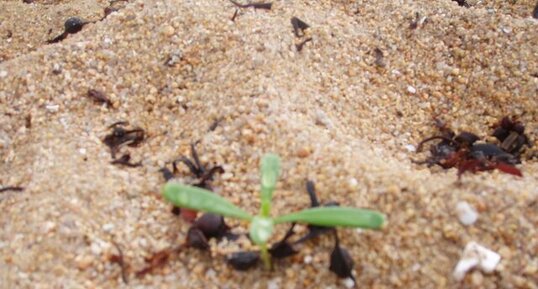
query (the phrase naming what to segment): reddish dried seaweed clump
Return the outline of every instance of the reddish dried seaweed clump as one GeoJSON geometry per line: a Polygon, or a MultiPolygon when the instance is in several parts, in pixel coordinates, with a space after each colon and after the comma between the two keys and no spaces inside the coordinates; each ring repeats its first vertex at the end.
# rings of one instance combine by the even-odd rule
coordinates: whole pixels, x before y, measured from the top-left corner
{"type": "Polygon", "coordinates": [[[499,140],[499,145],[493,143],[479,142],[480,137],[470,132],[462,132],[457,135],[443,123],[437,123],[437,125],[442,134],[426,138],[421,141],[417,147],[417,152],[421,151],[424,144],[433,140],[440,140],[440,142],[430,146],[430,156],[425,160],[418,163],[426,163],[429,166],[438,165],[446,169],[453,168],[458,168],[458,177],[468,171],[473,173],[497,169],[503,172],[517,176],[522,176],[521,170],[514,166],[520,162],[520,156],[525,145],[530,147],[530,142],[528,138],[524,133],[524,128],[523,124],[514,118],[505,117],[494,126],[493,136],[499,140]]]}

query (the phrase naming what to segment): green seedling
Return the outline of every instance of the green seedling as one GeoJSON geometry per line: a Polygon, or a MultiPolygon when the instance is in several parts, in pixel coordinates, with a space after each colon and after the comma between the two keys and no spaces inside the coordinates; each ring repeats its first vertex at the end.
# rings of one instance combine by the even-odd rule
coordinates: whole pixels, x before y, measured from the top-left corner
{"type": "Polygon", "coordinates": [[[349,207],[318,207],[306,209],[298,212],[275,217],[271,216],[271,208],[272,196],[275,189],[280,171],[280,158],[274,154],[266,154],[261,161],[261,206],[259,215],[254,216],[234,205],[222,197],[204,189],[173,182],[167,183],[163,189],[163,194],[166,200],[179,207],[216,214],[246,221],[250,223],[249,234],[252,241],[259,246],[262,259],[266,268],[271,268],[271,261],[267,243],[272,236],[275,224],[286,223],[302,223],[316,226],[331,227],[346,227],[370,229],[380,229],[385,221],[384,215],[375,211],[349,207]]]}

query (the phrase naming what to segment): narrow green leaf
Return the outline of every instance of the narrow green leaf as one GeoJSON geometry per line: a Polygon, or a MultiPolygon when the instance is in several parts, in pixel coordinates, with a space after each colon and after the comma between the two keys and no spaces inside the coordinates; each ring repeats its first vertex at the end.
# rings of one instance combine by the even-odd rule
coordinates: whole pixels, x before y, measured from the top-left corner
{"type": "Polygon", "coordinates": [[[252,216],[245,211],[237,207],[222,197],[207,190],[201,188],[179,184],[181,183],[168,182],[163,189],[163,195],[166,200],[179,207],[187,208],[205,212],[215,213],[226,217],[230,217],[247,220],[251,220],[252,216]]]}
{"type": "Polygon", "coordinates": [[[276,186],[280,172],[280,160],[278,155],[269,153],[263,156],[260,167],[261,175],[261,197],[262,215],[267,217],[270,215],[270,211],[272,196],[272,194],[276,186]]]}
{"type": "Polygon", "coordinates": [[[275,219],[275,223],[292,222],[308,223],[312,225],[332,227],[334,226],[366,228],[371,229],[378,229],[382,227],[385,220],[384,215],[378,212],[370,210],[347,207],[316,207],[278,217],[275,219]]]}

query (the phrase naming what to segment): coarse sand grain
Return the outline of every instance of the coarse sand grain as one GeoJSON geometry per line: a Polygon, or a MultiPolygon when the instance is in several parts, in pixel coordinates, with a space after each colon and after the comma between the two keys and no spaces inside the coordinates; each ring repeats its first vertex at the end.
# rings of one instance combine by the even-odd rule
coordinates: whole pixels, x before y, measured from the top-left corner
{"type": "MultiPolygon", "coordinates": [[[[382,231],[340,230],[340,240],[353,256],[358,288],[538,288],[538,164],[532,154],[538,145],[538,20],[530,17],[536,1],[469,1],[470,9],[448,0],[333,0],[274,1],[271,10],[240,9],[232,22],[236,6],[225,0],[165,0],[129,1],[123,8],[100,21],[109,2],[80,0],[22,2],[13,0],[0,2],[0,186],[23,186],[25,191],[0,193],[0,288],[347,288],[327,267],[333,240],[327,236],[303,245],[298,255],[278,263],[271,273],[260,267],[247,272],[237,272],[225,264],[225,253],[252,246],[245,240],[238,243],[212,242],[212,254],[188,249],[172,256],[164,266],[140,278],[134,274],[145,266],[145,257],[183,242],[189,225],[173,215],[159,193],[164,181],[159,170],[173,160],[190,153],[190,144],[197,141],[202,162],[221,164],[226,171],[211,183],[215,191],[254,214],[258,210],[258,165],[261,155],[270,151],[282,156],[282,174],[274,199],[274,215],[308,207],[305,180],[315,181],[320,200],[379,210],[387,215],[389,223],[382,231]],[[468,130],[486,138],[493,124],[506,115],[518,115],[535,147],[527,152],[519,166],[525,176],[520,178],[494,171],[458,176],[456,171],[418,165],[413,162],[427,156],[413,152],[421,138],[435,134],[434,117],[442,118],[455,131],[468,130]],[[116,121],[129,121],[129,126],[144,128],[148,137],[137,147],[122,147],[141,167],[133,168],[111,165],[110,151],[102,140],[116,121]],[[460,282],[451,275],[465,247],[472,240],[502,255],[494,274],[472,271],[460,282]],[[74,15],[94,22],[56,44],[45,43],[63,31],[63,22],[74,15]],[[478,214],[477,221],[469,225],[460,224],[456,207],[466,201],[478,214]],[[296,16],[310,26],[301,39],[296,37],[289,20],[296,16]],[[129,284],[122,282],[120,265],[109,260],[118,253],[116,243],[122,250],[129,284]],[[104,92],[112,105],[98,104],[86,95],[91,88],[104,92]],[[295,45],[311,37],[299,53],[295,45]]],[[[246,224],[230,221],[236,231],[246,231],[246,224]]],[[[277,227],[277,239],[287,228],[277,227]]],[[[189,175],[182,166],[180,176],[189,175]]]]}

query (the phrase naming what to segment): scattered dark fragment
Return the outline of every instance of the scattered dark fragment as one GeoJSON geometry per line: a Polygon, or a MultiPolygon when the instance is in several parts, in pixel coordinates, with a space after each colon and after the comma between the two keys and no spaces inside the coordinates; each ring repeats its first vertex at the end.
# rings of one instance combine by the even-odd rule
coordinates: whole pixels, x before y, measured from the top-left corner
{"type": "Polygon", "coordinates": [[[30,4],[35,2],[35,0],[23,0],[22,2],[26,4],[30,4]]]}
{"type": "Polygon", "coordinates": [[[173,67],[177,65],[183,58],[183,56],[180,51],[175,51],[177,52],[170,53],[166,59],[164,63],[164,65],[168,66],[169,67],[173,67]]]}
{"type": "Polygon", "coordinates": [[[248,8],[261,9],[270,10],[272,7],[272,3],[270,2],[267,3],[263,2],[258,2],[245,4],[241,4],[233,0],[228,0],[232,3],[237,7],[242,8],[248,8]]]}
{"type": "Polygon", "coordinates": [[[126,2],[130,2],[127,0],[111,0],[113,1],[109,1],[109,6],[107,6],[104,10],[104,16],[99,20],[101,21],[105,19],[107,17],[112,13],[118,11],[124,7],[116,5],[117,3],[126,2]]]}
{"type": "Polygon", "coordinates": [[[500,148],[506,152],[519,156],[523,151],[523,146],[531,147],[532,145],[529,139],[525,134],[525,126],[519,121],[514,117],[503,117],[498,123],[493,126],[494,130],[492,135],[499,140],[500,144],[500,148]]]}
{"type": "Polygon", "coordinates": [[[96,102],[101,104],[105,103],[108,107],[112,107],[113,105],[111,101],[105,94],[105,93],[99,90],[93,89],[89,89],[87,92],[87,96],[92,99],[96,102]]]}
{"type": "Polygon", "coordinates": [[[502,162],[509,164],[516,164],[520,162],[515,156],[511,154],[506,152],[496,145],[487,143],[480,143],[478,144],[474,144],[470,149],[470,156],[474,159],[481,160],[483,159],[495,161],[502,162]]]}
{"type": "Polygon", "coordinates": [[[375,58],[375,64],[379,67],[385,67],[384,55],[381,49],[377,48],[374,50],[375,58]]]}
{"type": "Polygon", "coordinates": [[[179,216],[181,213],[181,208],[174,206],[173,205],[171,212],[173,214],[177,216],[179,216]]]}
{"type": "Polygon", "coordinates": [[[124,155],[117,159],[112,161],[111,164],[114,164],[121,165],[133,168],[142,166],[142,164],[141,162],[133,163],[130,162],[131,158],[130,154],[124,154],[124,155]]]}
{"type": "Polygon", "coordinates": [[[467,8],[471,7],[470,6],[467,2],[466,0],[451,0],[457,2],[459,6],[467,8]]]}
{"type": "MultiPolygon", "coordinates": [[[[438,128],[441,130],[441,135],[430,137],[423,140],[417,145],[417,152],[421,151],[423,145],[427,142],[434,140],[442,140],[436,144],[430,146],[430,155],[426,160],[418,162],[419,164],[438,165],[446,169],[455,167],[458,171],[458,177],[467,172],[473,173],[497,169],[503,172],[517,176],[522,176],[522,172],[513,165],[520,162],[518,155],[514,152],[518,152],[522,145],[527,142],[526,136],[521,138],[521,146],[515,146],[509,145],[505,148],[512,148],[515,150],[508,150],[491,143],[479,143],[479,137],[473,133],[467,132],[462,132],[457,135],[443,123],[437,123],[438,128]]],[[[502,142],[506,141],[512,143],[523,131],[520,126],[514,126],[515,123],[508,119],[496,125],[497,129],[494,135],[502,142]],[[513,134],[508,131],[508,127],[517,131],[513,134]],[[516,137],[507,137],[510,135],[516,135],[516,137]]]]}
{"type": "MultiPolygon", "coordinates": [[[[195,148],[196,143],[191,144],[191,150],[192,160],[186,157],[182,157],[172,162],[173,171],[165,167],[159,170],[162,174],[164,179],[168,181],[174,178],[175,174],[178,172],[177,163],[180,162],[185,164],[193,175],[198,178],[198,182],[193,185],[195,186],[211,190],[209,183],[213,178],[216,173],[223,173],[224,169],[220,166],[215,166],[208,169],[200,162],[198,154],[195,148]]],[[[172,212],[177,215],[181,215],[183,219],[189,222],[194,222],[197,216],[197,212],[193,210],[189,209],[183,208],[182,209],[174,207],[172,212]]]]}
{"type": "Polygon", "coordinates": [[[311,42],[312,40],[311,36],[310,38],[308,38],[304,40],[298,44],[296,44],[296,48],[298,52],[302,51],[303,47],[307,42],[311,42]]]}
{"type": "Polygon", "coordinates": [[[231,21],[234,22],[235,22],[235,20],[238,14],[239,10],[240,9],[235,9],[233,16],[231,17],[231,21]]]}
{"type": "Polygon", "coordinates": [[[291,23],[293,27],[295,36],[297,37],[301,37],[304,36],[304,30],[308,29],[310,27],[308,24],[296,17],[292,17],[291,19],[291,23]]]}
{"type": "Polygon", "coordinates": [[[294,230],[295,224],[294,222],[283,238],[283,239],[274,244],[273,245],[269,250],[269,252],[273,258],[280,259],[281,259],[294,255],[298,253],[298,251],[293,248],[292,244],[291,244],[287,241],[294,233],[293,228],[294,230]]]}
{"type": "Polygon", "coordinates": [[[124,259],[123,253],[121,249],[117,243],[113,242],[112,241],[113,244],[116,248],[119,254],[115,255],[111,255],[109,259],[109,261],[113,263],[117,263],[120,267],[121,271],[121,275],[122,279],[125,284],[128,284],[128,280],[127,276],[126,265],[124,259]]]}
{"type": "Polygon", "coordinates": [[[214,238],[221,238],[225,236],[225,235],[230,229],[225,223],[224,219],[222,216],[211,213],[205,213],[200,217],[193,223],[193,227],[195,227],[202,231],[204,235],[207,239],[214,238]]]}
{"type": "Polygon", "coordinates": [[[209,131],[214,131],[222,121],[223,119],[222,117],[220,118],[215,119],[211,125],[210,126],[208,130],[209,131]]]}
{"type": "Polygon", "coordinates": [[[511,164],[503,162],[496,161],[492,161],[481,159],[471,159],[460,162],[462,163],[458,165],[458,177],[461,177],[462,174],[468,171],[474,173],[482,171],[487,171],[497,169],[505,173],[521,177],[523,176],[520,170],[511,164]]]}
{"type": "Polygon", "coordinates": [[[538,0],[536,4],[536,5],[533,11],[532,16],[533,18],[538,19],[538,0]]]}
{"type": "Polygon", "coordinates": [[[318,207],[319,205],[319,201],[318,201],[316,192],[315,188],[315,184],[313,181],[307,180],[306,185],[306,189],[310,199],[311,205],[311,207],[318,207]]]}
{"type": "Polygon", "coordinates": [[[461,146],[467,147],[471,147],[472,145],[480,139],[478,136],[472,133],[463,131],[461,133],[454,137],[454,140],[461,146]]]}
{"type": "Polygon", "coordinates": [[[28,130],[29,129],[32,127],[32,116],[33,115],[29,114],[25,117],[25,126],[28,130]]]}
{"type": "Polygon", "coordinates": [[[64,32],[56,37],[52,39],[47,41],[49,44],[52,43],[56,43],[61,41],[66,38],[68,34],[73,34],[78,32],[82,30],[83,26],[89,23],[77,17],[72,17],[67,19],[64,23],[64,32]]]}
{"type": "Polygon", "coordinates": [[[413,30],[417,28],[418,28],[420,19],[420,15],[417,11],[415,14],[415,19],[412,21],[411,22],[409,28],[413,30]]]}
{"type": "Polygon", "coordinates": [[[240,252],[237,252],[233,253],[227,258],[227,262],[235,269],[237,270],[244,271],[249,269],[255,266],[259,261],[260,257],[259,252],[249,251],[244,251],[240,252]]]}
{"type": "Polygon", "coordinates": [[[330,265],[329,269],[341,278],[351,278],[355,283],[355,279],[352,274],[352,270],[354,265],[354,263],[348,251],[340,246],[338,236],[336,230],[334,230],[335,246],[330,256],[330,265]]]}
{"type": "Polygon", "coordinates": [[[112,159],[116,157],[114,156],[121,146],[126,145],[134,147],[141,143],[145,139],[145,134],[144,130],[140,128],[128,129],[121,127],[129,123],[121,121],[113,124],[108,127],[113,129],[112,134],[106,135],[103,141],[111,150],[112,159]]]}
{"type": "MultiPolygon", "coordinates": [[[[299,239],[292,244],[298,244],[309,240],[317,237],[323,234],[330,232],[335,229],[331,227],[317,226],[313,225],[308,225],[308,233],[299,239]]],[[[317,207],[320,205],[317,196],[315,189],[315,185],[313,181],[307,180],[306,187],[307,192],[309,196],[311,204],[311,207],[317,207]]],[[[337,206],[340,204],[331,201],[323,205],[325,206],[337,206]]]]}
{"type": "Polygon", "coordinates": [[[67,37],[68,33],[64,31],[63,33],[59,35],[54,38],[47,41],[47,43],[51,44],[53,43],[57,43],[63,40],[67,37]]]}
{"type": "Polygon", "coordinates": [[[196,248],[201,250],[205,250],[209,249],[208,239],[205,236],[203,232],[199,229],[195,227],[190,227],[187,233],[186,243],[188,246],[196,248]]]}
{"type": "Polygon", "coordinates": [[[136,273],[136,277],[141,277],[149,273],[155,269],[164,265],[169,258],[172,252],[168,249],[167,249],[160,251],[147,258],[145,262],[149,264],[144,268],[136,273]]]}
{"type": "Polygon", "coordinates": [[[24,190],[24,188],[23,187],[13,186],[6,186],[8,187],[4,187],[0,188],[0,193],[7,192],[7,191],[11,191],[20,192],[24,190]]]}
{"type": "Polygon", "coordinates": [[[162,174],[164,179],[166,180],[164,181],[168,181],[174,178],[174,174],[167,168],[165,167],[159,170],[162,174]]]}
{"type": "Polygon", "coordinates": [[[13,34],[14,33],[10,30],[8,30],[6,36],[7,39],[12,38],[13,34]]]}
{"type": "Polygon", "coordinates": [[[216,173],[223,173],[224,169],[220,166],[215,166],[208,169],[203,165],[200,162],[197,151],[196,152],[195,144],[191,144],[191,150],[192,160],[186,157],[182,157],[178,159],[173,162],[173,172],[176,173],[177,171],[177,163],[180,162],[185,164],[189,168],[190,172],[194,175],[199,179],[198,183],[194,184],[196,186],[208,189],[211,189],[207,181],[211,181],[216,173]]]}

